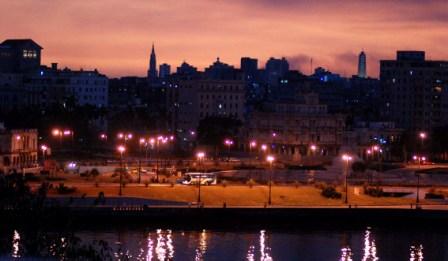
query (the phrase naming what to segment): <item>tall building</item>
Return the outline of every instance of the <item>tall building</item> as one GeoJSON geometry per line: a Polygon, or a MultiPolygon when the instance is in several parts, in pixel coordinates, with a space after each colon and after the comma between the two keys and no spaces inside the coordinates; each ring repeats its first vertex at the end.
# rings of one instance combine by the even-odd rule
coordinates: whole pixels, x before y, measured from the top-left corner
{"type": "Polygon", "coordinates": [[[156,80],[158,75],[157,68],[156,56],[154,47],[154,43],[152,46],[152,50],[151,52],[149,66],[148,75],[148,79],[151,83],[152,82],[156,80]]]}
{"type": "Polygon", "coordinates": [[[417,131],[424,130],[430,130],[435,127],[448,124],[448,61],[429,61],[425,59],[425,52],[421,51],[398,51],[396,60],[382,60],[380,63],[380,77],[384,106],[383,116],[395,121],[399,127],[417,131]]]}
{"type": "Polygon", "coordinates": [[[363,50],[359,55],[358,64],[358,77],[363,78],[367,78],[366,65],[366,55],[363,50]]]}
{"type": "Polygon", "coordinates": [[[241,58],[240,67],[244,75],[245,80],[248,81],[254,81],[254,80],[256,77],[258,70],[258,60],[253,58],[247,57],[243,57],[241,58]]]}
{"type": "Polygon", "coordinates": [[[34,70],[38,70],[41,64],[41,53],[42,47],[37,44],[37,43],[30,39],[8,39],[0,44],[0,73],[22,73],[29,72],[34,70]]]}
{"type": "Polygon", "coordinates": [[[159,66],[159,78],[164,79],[170,75],[171,73],[171,66],[168,64],[164,63],[159,66]]]}
{"type": "Polygon", "coordinates": [[[267,83],[271,86],[278,86],[280,78],[284,77],[289,70],[289,64],[287,60],[283,57],[282,59],[277,59],[272,57],[267,61],[265,70],[267,83]]]}

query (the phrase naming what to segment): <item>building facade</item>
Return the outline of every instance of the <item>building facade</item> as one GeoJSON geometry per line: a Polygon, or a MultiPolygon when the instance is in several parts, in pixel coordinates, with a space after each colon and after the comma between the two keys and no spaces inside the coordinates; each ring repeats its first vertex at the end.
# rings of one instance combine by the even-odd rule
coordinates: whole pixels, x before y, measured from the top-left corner
{"type": "Polygon", "coordinates": [[[300,161],[302,157],[314,153],[318,156],[333,156],[337,154],[342,144],[342,136],[345,125],[345,116],[338,114],[328,114],[326,105],[319,103],[318,95],[314,93],[304,94],[302,102],[279,102],[267,104],[262,111],[254,112],[247,125],[246,130],[247,145],[251,141],[256,141],[258,145],[265,144],[270,152],[277,154],[286,160],[300,161]],[[317,150],[313,153],[310,149],[312,145],[316,146],[317,150]]]}
{"type": "Polygon", "coordinates": [[[33,71],[39,69],[41,62],[41,53],[42,47],[37,44],[37,43],[30,39],[10,39],[3,41],[0,45],[0,73],[21,73],[33,71]]]}
{"type": "Polygon", "coordinates": [[[398,127],[417,131],[429,130],[439,126],[446,125],[448,121],[448,61],[429,61],[425,59],[425,52],[421,51],[397,51],[397,60],[384,60],[380,62],[380,78],[383,95],[384,117],[396,122],[398,127]]]}
{"type": "Polygon", "coordinates": [[[43,67],[38,71],[25,76],[24,85],[29,94],[34,96],[30,100],[33,105],[38,105],[43,107],[47,107],[53,104],[60,104],[71,101],[74,105],[81,106],[89,105],[101,108],[108,106],[108,80],[106,76],[101,74],[96,70],[90,71],[81,70],[77,71],[71,70],[67,68],[60,70],[57,68],[57,64],[53,64],[51,68],[47,67],[43,67]]]}
{"type": "Polygon", "coordinates": [[[0,168],[5,174],[11,170],[15,170],[21,173],[24,169],[29,168],[36,167],[38,163],[38,135],[37,130],[33,129],[23,130],[12,130],[8,131],[1,127],[0,132],[0,168]]]}
{"type": "Polygon", "coordinates": [[[191,140],[190,134],[196,132],[199,122],[203,119],[209,117],[230,117],[244,122],[245,89],[245,85],[244,81],[238,80],[222,80],[196,79],[194,80],[184,80],[171,84],[169,88],[166,88],[167,94],[167,107],[170,118],[170,129],[175,130],[178,135],[186,139],[191,140]]]}

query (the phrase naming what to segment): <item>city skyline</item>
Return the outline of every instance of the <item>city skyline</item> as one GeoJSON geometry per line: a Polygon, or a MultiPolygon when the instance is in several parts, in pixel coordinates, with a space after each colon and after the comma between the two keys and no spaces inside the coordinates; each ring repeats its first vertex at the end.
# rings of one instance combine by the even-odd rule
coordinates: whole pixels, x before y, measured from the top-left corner
{"type": "Polygon", "coordinates": [[[356,74],[359,51],[363,50],[367,53],[368,76],[378,77],[379,59],[394,59],[396,50],[426,50],[429,59],[448,59],[448,54],[442,43],[447,42],[446,26],[448,22],[443,13],[444,3],[438,0],[421,3],[417,1],[396,2],[382,1],[365,1],[361,4],[355,1],[347,1],[342,4],[332,1],[321,1],[314,3],[303,1],[248,1],[241,3],[234,1],[206,1],[184,2],[156,1],[152,2],[138,1],[126,5],[123,1],[70,2],[66,1],[50,2],[45,1],[38,4],[39,12],[35,10],[35,1],[28,0],[17,2],[5,2],[0,18],[5,28],[0,36],[4,38],[32,38],[43,45],[43,64],[57,62],[63,67],[97,69],[112,77],[131,75],[145,76],[152,44],[154,41],[159,63],[167,63],[175,67],[185,61],[202,69],[212,63],[219,56],[222,61],[239,67],[240,58],[244,56],[258,58],[261,68],[269,57],[287,57],[292,69],[299,69],[306,74],[310,74],[310,59],[313,58],[313,67],[321,66],[346,76],[356,74]]]}

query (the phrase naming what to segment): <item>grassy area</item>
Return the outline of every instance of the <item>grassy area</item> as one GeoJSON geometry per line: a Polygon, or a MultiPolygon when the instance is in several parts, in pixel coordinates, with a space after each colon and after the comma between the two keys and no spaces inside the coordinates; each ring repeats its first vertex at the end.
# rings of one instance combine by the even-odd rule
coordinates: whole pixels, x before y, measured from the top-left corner
{"type": "MultiPolygon", "coordinates": [[[[263,206],[268,200],[268,186],[254,186],[251,188],[246,185],[229,185],[225,187],[219,185],[215,186],[201,186],[201,200],[206,205],[221,205],[225,202],[229,206],[263,206]]],[[[327,199],[320,195],[320,190],[312,186],[273,186],[272,191],[272,205],[288,206],[299,205],[305,206],[318,205],[342,205],[344,200],[344,193],[341,199],[327,199]]],[[[123,196],[132,197],[177,201],[184,202],[195,202],[197,199],[197,187],[180,185],[170,186],[151,186],[147,187],[143,186],[127,185],[123,190],[123,196]]],[[[354,193],[354,188],[349,189],[349,203],[361,205],[383,205],[410,204],[416,201],[411,198],[388,198],[384,197],[378,198],[368,196],[361,193],[354,193]]],[[[115,186],[103,186],[95,187],[92,183],[92,186],[83,186],[78,188],[72,196],[79,196],[83,195],[97,197],[99,192],[104,192],[105,197],[118,197],[118,184],[115,186]]],[[[65,184],[70,187],[70,182],[65,184]]],[[[51,195],[57,195],[53,191],[51,195]]],[[[340,187],[338,190],[343,191],[340,187]]]]}

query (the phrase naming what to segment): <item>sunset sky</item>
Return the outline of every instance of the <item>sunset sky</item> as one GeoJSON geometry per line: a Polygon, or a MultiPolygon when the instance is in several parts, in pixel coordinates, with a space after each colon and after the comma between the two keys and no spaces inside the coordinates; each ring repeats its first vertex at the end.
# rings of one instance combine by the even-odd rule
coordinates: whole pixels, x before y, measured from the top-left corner
{"type": "Polygon", "coordinates": [[[155,44],[158,63],[167,62],[175,68],[184,60],[202,69],[210,64],[219,56],[221,60],[239,67],[239,61],[242,56],[257,57],[262,68],[269,57],[286,57],[290,62],[292,69],[300,69],[306,74],[310,73],[309,59],[313,58],[314,67],[321,66],[344,75],[351,75],[356,72],[357,55],[363,48],[368,55],[368,75],[378,77],[378,60],[394,58],[396,49],[414,49],[425,50],[430,59],[448,59],[448,0],[364,0],[325,0],[321,1],[289,0],[79,0],[0,0],[0,40],[11,38],[32,38],[43,47],[43,63],[57,62],[64,67],[92,69],[96,68],[111,77],[127,75],[146,75],[151,44],[155,44]]]}

